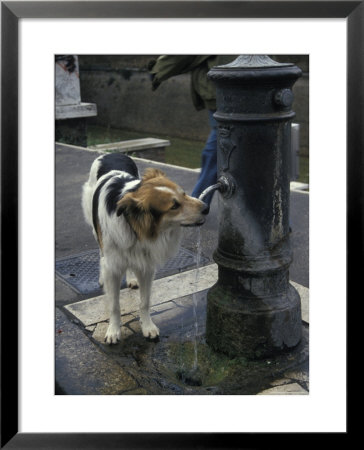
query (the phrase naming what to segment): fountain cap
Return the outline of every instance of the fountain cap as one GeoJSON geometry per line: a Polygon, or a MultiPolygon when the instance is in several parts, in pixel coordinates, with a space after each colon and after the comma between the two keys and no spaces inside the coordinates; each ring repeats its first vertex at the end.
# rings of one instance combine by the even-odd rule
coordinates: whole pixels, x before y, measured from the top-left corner
{"type": "Polygon", "coordinates": [[[208,78],[218,83],[226,81],[228,82],[251,83],[258,84],[263,82],[272,81],[282,82],[285,80],[295,82],[302,74],[301,69],[292,63],[283,63],[275,61],[267,55],[240,55],[233,61],[228,64],[212,67],[208,74],[208,78]]]}
{"type": "Polygon", "coordinates": [[[245,54],[247,55],[242,55],[238,56],[235,60],[227,64],[223,65],[216,66],[216,68],[235,69],[257,69],[264,68],[279,67],[294,66],[294,63],[282,63],[275,61],[266,55],[251,55],[245,54]]]}

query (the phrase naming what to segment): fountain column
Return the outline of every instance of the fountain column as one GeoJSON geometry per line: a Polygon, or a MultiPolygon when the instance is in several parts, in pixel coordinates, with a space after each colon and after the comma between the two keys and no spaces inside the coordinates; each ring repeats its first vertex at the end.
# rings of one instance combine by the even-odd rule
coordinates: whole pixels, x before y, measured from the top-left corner
{"type": "Polygon", "coordinates": [[[219,202],[219,237],[214,259],[218,265],[218,281],[208,292],[206,335],[207,343],[215,350],[233,356],[244,356],[250,358],[264,357],[297,345],[301,338],[301,310],[299,293],[289,284],[289,268],[292,258],[289,240],[289,222],[291,121],[295,115],[291,108],[293,100],[292,86],[301,74],[301,70],[293,64],[279,63],[263,55],[242,55],[230,64],[212,68],[208,75],[217,85],[217,110],[214,116],[218,124],[218,176],[222,187],[219,202]]]}

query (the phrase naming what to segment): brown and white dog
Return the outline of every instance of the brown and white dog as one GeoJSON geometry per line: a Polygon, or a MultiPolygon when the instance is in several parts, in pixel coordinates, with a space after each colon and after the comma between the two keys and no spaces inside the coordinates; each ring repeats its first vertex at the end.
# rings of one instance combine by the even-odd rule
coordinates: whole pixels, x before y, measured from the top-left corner
{"type": "Polygon", "coordinates": [[[159,335],[159,330],[150,317],[150,303],[151,287],[156,269],[177,252],[181,237],[181,226],[191,226],[203,224],[210,207],[201,201],[186,195],[182,188],[170,180],[159,170],[151,168],[146,169],[144,176],[140,179],[137,167],[131,158],[122,154],[113,153],[100,156],[92,164],[88,181],[83,186],[82,204],[85,218],[92,228],[100,249],[100,284],[104,287],[110,315],[109,325],[104,340],[110,344],[117,343],[121,335],[120,327],[121,323],[120,316],[119,294],[122,277],[126,274],[127,286],[140,288],[140,318],[143,335],[153,339],[159,335]]]}

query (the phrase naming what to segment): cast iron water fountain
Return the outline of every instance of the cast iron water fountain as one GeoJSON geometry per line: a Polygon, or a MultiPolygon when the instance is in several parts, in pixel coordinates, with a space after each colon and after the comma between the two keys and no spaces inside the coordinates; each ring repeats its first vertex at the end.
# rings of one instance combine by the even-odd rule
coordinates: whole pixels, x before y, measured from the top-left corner
{"type": "MultiPolygon", "coordinates": [[[[292,87],[297,78],[301,76],[301,70],[292,64],[279,63],[266,56],[242,55],[230,64],[213,68],[208,75],[217,85],[217,110],[214,116],[218,124],[218,182],[209,187],[200,195],[201,201],[215,189],[220,192],[219,231],[218,246],[214,254],[219,273],[218,281],[209,291],[207,297],[206,342],[215,351],[233,358],[245,357],[251,360],[264,358],[295,347],[300,342],[302,330],[300,296],[289,283],[289,268],[292,258],[289,240],[289,219],[291,122],[295,114],[291,109],[293,100],[292,87]]],[[[190,384],[197,384],[201,377],[195,360],[192,370],[183,375],[190,384]]]]}
{"type": "Polygon", "coordinates": [[[221,193],[218,246],[213,256],[219,268],[218,282],[208,292],[206,331],[206,342],[215,350],[233,356],[245,356],[249,358],[260,358],[297,345],[301,337],[301,317],[300,298],[297,292],[289,283],[289,268],[292,258],[289,240],[289,199],[290,191],[289,174],[291,122],[295,114],[291,109],[293,99],[292,86],[301,74],[301,70],[292,64],[279,63],[266,56],[242,55],[230,64],[212,68],[208,75],[217,85],[217,110],[214,116],[218,124],[218,184],[211,188],[218,188],[221,193]]]}

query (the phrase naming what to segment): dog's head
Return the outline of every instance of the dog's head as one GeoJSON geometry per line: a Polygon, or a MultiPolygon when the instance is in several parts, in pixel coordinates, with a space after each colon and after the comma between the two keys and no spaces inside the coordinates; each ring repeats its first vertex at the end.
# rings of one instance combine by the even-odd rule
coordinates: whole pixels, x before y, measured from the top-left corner
{"type": "Polygon", "coordinates": [[[117,205],[117,216],[123,215],[129,224],[135,232],[139,239],[147,238],[152,239],[156,238],[159,232],[174,226],[195,226],[202,225],[205,220],[205,216],[209,211],[209,207],[203,202],[186,194],[181,187],[169,180],[162,171],[150,168],[145,171],[140,187],[133,192],[126,193],[117,205]]]}

